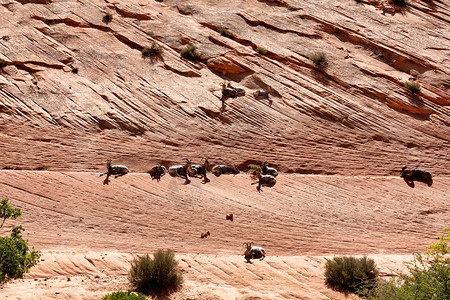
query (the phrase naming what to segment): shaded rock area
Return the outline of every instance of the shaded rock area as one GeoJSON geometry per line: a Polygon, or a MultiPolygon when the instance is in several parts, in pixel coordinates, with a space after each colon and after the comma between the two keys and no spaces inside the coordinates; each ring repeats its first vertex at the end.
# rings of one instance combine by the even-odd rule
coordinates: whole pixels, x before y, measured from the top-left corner
{"type": "Polygon", "coordinates": [[[156,162],[179,163],[185,156],[197,160],[208,155],[219,163],[241,163],[248,160],[269,160],[283,172],[322,174],[396,174],[402,164],[424,166],[435,174],[449,174],[448,152],[450,115],[449,41],[448,36],[449,10],[444,1],[412,1],[407,7],[392,14],[385,14],[369,2],[343,1],[208,1],[129,1],[125,4],[117,1],[26,1],[0,0],[0,17],[0,41],[0,56],[7,64],[0,73],[0,144],[5,154],[0,159],[0,169],[99,170],[108,158],[126,164],[134,171],[144,171],[156,162]],[[248,90],[245,96],[220,102],[221,86],[225,79],[248,90]],[[178,54],[186,45],[195,45],[201,54],[201,60],[189,61],[178,54]],[[307,57],[318,51],[324,52],[329,60],[326,68],[317,68],[307,57]],[[163,47],[162,54],[148,60],[140,52],[154,42],[163,47]],[[251,92],[269,86],[275,90],[270,99],[255,99],[251,92]],[[421,91],[414,95],[402,86],[412,76],[421,86],[421,91]],[[232,39],[221,35],[218,28],[224,28],[233,34],[232,39]],[[113,15],[111,22],[105,23],[102,18],[107,12],[113,15]],[[265,56],[256,52],[259,47],[267,49],[265,56]]]}

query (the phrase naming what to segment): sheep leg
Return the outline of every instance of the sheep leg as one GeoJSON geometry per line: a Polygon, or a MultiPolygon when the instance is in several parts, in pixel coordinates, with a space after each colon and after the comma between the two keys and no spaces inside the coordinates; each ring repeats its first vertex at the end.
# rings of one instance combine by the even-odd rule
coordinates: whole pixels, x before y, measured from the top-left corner
{"type": "Polygon", "coordinates": [[[413,181],[406,178],[404,178],[404,180],[408,185],[409,186],[412,188],[416,187],[415,186],[414,182],[413,181]]]}
{"type": "Polygon", "coordinates": [[[185,182],[184,185],[186,185],[190,183],[191,181],[188,179],[187,172],[184,177],[185,178],[185,182]]]}
{"type": "Polygon", "coordinates": [[[206,173],[203,175],[203,183],[206,184],[208,182],[210,182],[210,179],[208,179],[206,173]]]}
{"type": "Polygon", "coordinates": [[[104,181],[103,182],[104,186],[105,184],[108,185],[110,181],[109,178],[110,174],[109,173],[105,174],[107,175],[104,181]]]}

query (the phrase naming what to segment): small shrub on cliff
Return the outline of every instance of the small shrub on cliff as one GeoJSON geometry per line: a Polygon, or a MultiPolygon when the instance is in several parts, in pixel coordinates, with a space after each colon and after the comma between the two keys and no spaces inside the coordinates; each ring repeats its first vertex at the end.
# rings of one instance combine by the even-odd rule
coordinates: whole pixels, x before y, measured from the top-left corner
{"type": "Polygon", "coordinates": [[[393,4],[399,6],[405,6],[407,5],[409,1],[407,0],[388,0],[389,5],[390,4],[393,4]]]}
{"type": "Polygon", "coordinates": [[[169,249],[165,251],[160,250],[154,254],[153,260],[148,254],[133,260],[131,264],[131,268],[128,275],[131,285],[138,291],[146,294],[170,291],[175,289],[180,286],[183,280],[181,272],[177,270],[177,262],[174,257],[174,253],[169,249]]]}
{"type": "Polygon", "coordinates": [[[150,48],[143,48],[141,52],[143,57],[149,57],[159,55],[162,53],[163,49],[162,47],[155,42],[153,42],[150,48]]]}
{"type": "Polygon", "coordinates": [[[113,17],[114,16],[110,13],[108,12],[103,16],[102,20],[104,23],[108,23],[112,21],[113,17]]]}
{"type": "MultiPolygon", "coordinates": [[[[0,237],[0,286],[11,279],[16,279],[23,278],[24,274],[29,272],[31,267],[36,265],[41,255],[41,252],[34,249],[35,248],[29,249],[28,245],[28,241],[23,239],[21,234],[24,229],[22,226],[17,226],[12,229],[10,236],[0,237]]],[[[7,219],[15,219],[21,216],[22,213],[20,209],[12,208],[9,203],[8,199],[4,198],[0,203],[0,220],[2,219],[0,226],[1,229],[7,219]]]]}
{"type": "Polygon", "coordinates": [[[7,66],[7,62],[5,60],[1,59],[0,60],[0,69],[1,69],[7,66]]]}
{"type": "Polygon", "coordinates": [[[340,288],[354,292],[365,287],[368,288],[374,283],[379,273],[374,260],[366,257],[361,258],[357,258],[350,256],[344,256],[342,257],[335,257],[332,259],[327,261],[325,265],[325,276],[327,285],[336,288],[340,288]]]}
{"type": "Polygon", "coordinates": [[[379,282],[375,288],[368,294],[368,299],[373,300],[408,300],[412,299],[419,300],[446,300],[450,298],[450,229],[443,229],[447,233],[438,237],[439,242],[428,247],[424,254],[414,254],[414,262],[408,265],[409,274],[401,275],[397,278],[389,281],[384,280],[379,282]]]}
{"type": "Polygon", "coordinates": [[[200,60],[201,58],[201,54],[198,52],[196,47],[192,45],[187,46],[181,50],[180,55],[184,58],[195,61],[196,60],[200,60]]]}
{"type": "Polygon", "coordinates": [[[421,89],[421,88],[420,84],[414,81],[406,81],[405,80],[404,85],[405,88],[413,93],[419,93],[421,89]]]}
{"type": "Polygon", "coordinates": [[[126,292],[122,291],[115,292],[108,294],[103,297],[102,296],[102,300],[145,300],[145,296],[140,294],[138,294],[132,293],[130,290],[126,292]]]}
{"type": "Polygon", "coordinates": [[[218,31],[221,35],[226,37],[232,39],[234,38],[234,34],[226,29],[224,28],[219,28],[218,31]]]}
{"type": "Polygon", "coordinates": [[[254,50],[261,55],[266,55],[268,54],[268,50],[262,47],[258,47],[254,50]]]}
{"type": "Polygon", "coordinates": [[[323,52],[318,52],[311,54],[309,57],[310,60],[317,66],[325,67],[326,66],[328,62],[326,56],[327,55],[323,52]]]}

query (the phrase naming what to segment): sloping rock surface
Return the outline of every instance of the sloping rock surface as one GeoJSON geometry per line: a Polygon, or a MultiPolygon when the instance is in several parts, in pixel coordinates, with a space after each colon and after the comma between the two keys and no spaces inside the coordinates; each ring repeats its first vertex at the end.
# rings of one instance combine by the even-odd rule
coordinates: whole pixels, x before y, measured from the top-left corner
{"type": "Polygon", "coordinates": [[[369,2],[343,1],[174,1],[99,1],[91,0],[69,1],[26,1],[0,0],[0,57],[8,63],[0,74],[0,144],[5,153],[0,160],[0,167],[5,169],[94,170],[101,169],[108,158],[142,172],[156,163],[175,164],[187,157],[197,160],[207,156],[219,163],[235,163],[243,167],[250,162],[268,161],[284,172],[328,174],[366,174],[395,175],[403,164],[426,167],[435,174],[449,174],[448,146],[449,106],[449,11],[445,1],[413,1],[405,8],[398,8],[395,14],[385,14],[369,2]],[[221,100],[221,85],[226,80],[247,90],[246,96],[221,100]],[[194,45],[202,55],[200,62],[183,59],[178,52],[188,45],[194,45]],[[310,53],[325,52],[329,61],[326,68],[316,68],[308,58],[310,53]],[[144,58],[140,51],[155,42],[164,49],[160,56],[144,58]],[[412,76],[422,87],[420,94],[414,95],[402,86],[412,76]],[[270,99],[255,99],[251,91],[273,87],[270,99]],[[113,15],[112,22],[104,22],[103,17],[107,12],[113,15]],[[219,34],[224,28],[233,35],[232,39],[219,34]],[[257,48],[267,49],[265,56],[257,53],[257,48]]]}

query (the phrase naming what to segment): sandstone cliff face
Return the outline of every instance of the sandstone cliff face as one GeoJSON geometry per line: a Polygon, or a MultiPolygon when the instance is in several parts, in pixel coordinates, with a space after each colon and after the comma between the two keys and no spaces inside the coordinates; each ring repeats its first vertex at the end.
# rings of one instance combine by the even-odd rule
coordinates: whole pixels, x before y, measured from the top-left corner
{"type": "Polygon", "coordinates": [[[13,169],[100,170],[107,158],[130,166],[133,171],[144,171],[157,162],[178,163],[187,156],[195,160],[208,156],[215,163],[235,163],[243,167],[249,162],[267,160],[284,172],[338,174],[397,174],[401,165],[422,166],[439,175],[449,174],[449,168],[450,78],[449,5],[444,1],[410,1],[409,5],[393,14],[384,13],[369,1],[361,3],[352,0],[338,1],[178,1],[174,0],[106,1],[89,0],[71,1],[26,1],[0,0],[0,56],[7,64],[0,73],[0,145],[5,153],[0,160],[0,167],[13,169]],[[246,89],[246,95],[221,101],[221,85],[225,80],[246,89]],[[179,52],[187,45],[194,45],[202,55],[201,61],[190,61],[180,57],[179,52]],[[308,58],[310,53],[324,51],[329,59],[327,68],[316,68],[308,58]],[[162,55],[151,58],[142,57],[141,50],[154,42],[163,47],[162,55]],[[402,86],[409,77],[415,77],[422,88],[418,95],[413,95],[402,86]],[[251,92],[273,87],[270,99],[256,99],[251,92]],[[113,17],[111,23],[101,20],[108,11],[113,17]],[[233,34],[231,38],[220,35],[222,28],[233,34]],[[257,47],[267,49],[266,55],[257,54],[257,47]]]}

